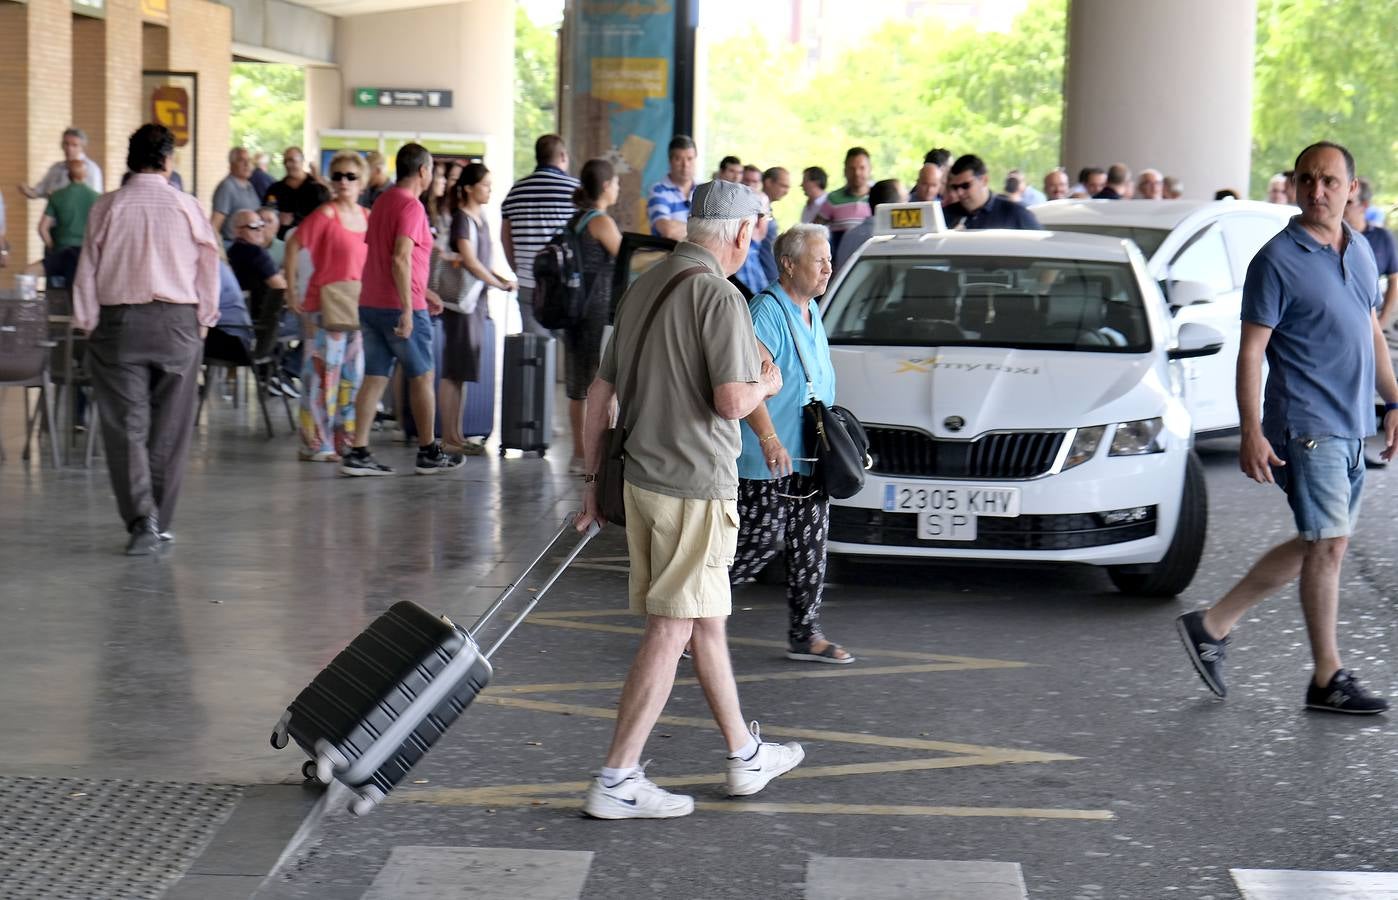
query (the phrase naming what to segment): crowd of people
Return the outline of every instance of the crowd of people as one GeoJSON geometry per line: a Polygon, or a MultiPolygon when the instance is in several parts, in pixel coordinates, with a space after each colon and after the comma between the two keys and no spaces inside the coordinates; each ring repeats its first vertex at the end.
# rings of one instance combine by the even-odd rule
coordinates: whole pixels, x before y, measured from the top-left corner
{"type": "MultiPolygon", "coordinates": [[[[668,174],[649,191],[646,209],[653,234],[675,241],[673,253],[638,277],[611,313],[612,271],[623,235],[611,215],[621,184],[611,161],[589,159],[573,177],[566,145],[556,134],[537,139],[535,170],[514,184],[501,204],[501,242],[511,274],[496,264],[486,209],[494,185],[481,162],[445,163],[414,142],[397,151],[392,183],[376,154],[337,153],[322,183],[296,147],[286,149],[286,177],[260,187],[254,157],[235,148],[209,214],[172,183],[173,133],[147,124],[131,136],[122,189],[100,195],[101,173],[82,155],[80,135],[64,135],[65,158],[32,193],[50,192],[43,230],[59,252],[52,278],[72,277],[75,324],[84,331],[118,510],[128,530],[127,554],[148,555],[168,541],[192,429],[201,358],[215,332],[235,341],[290,309],[300,350],[302,460],[334,462],[349,477],[393,474],[368,448],[381,397],[398,369],[416,428],[418,474],[449,472],[478,450],[461,431],[464,393],[481,380],[489,288],[516,294],[524,329],[550,334],[535,318],[534,257],[563,228],[577,236],[587,303],[564,332],[573,444],[570,471],[584,479],[579,531],[605,522],[597,491],[614,417],[624,437],[624,502],[631,609],[647,620],[620,699],[612,743],[585,799],[585,811],[599,818],[674,817],[693,811],[693,798],[664,790],[645,777],[640,754],[672,691],[680,657],[689,655],[728,750],[727,790],[736,797],[754,794],[805,758],[800,744],[766,742],[742,713],[725,634],[733,584],[750,579],[784,553],[788,607],[788,659],[849,665],[856,657],[826,636],[820,619],[830,505],[806,441],[802,410],[812,399],[833,405],[838,387],[817,299],[842,261],[867,237],[876,207],[909,199],[898,179],[873,180],[868,151],[854,146],[844,157],[844,184],[829,192],[822,168],[802,170],[803,220],[781,230],[771,209],[791,188],[788,171],[723,159],[711,180],[697,185],[695,142],[680,134],[668,144],[668,174]]],[[[1336,641],[1339,571],[1364,482],[1360,442],[1372,431],[1372,392],[1384,397],[1385,459],[1398,452],[1398,392],[1380,324],[1379,275],[1396,273],[1365,213],[1372,194],[1342,146],[1323,142],[1304,149],[1275,202],[1297,202],[1302,210],[1250,263],[1244,294],[1239,380],[1243,472],[1286,490],[1299,536],[1271,550],[1220,603],[1181,618],[1178,628],[1195,667],[1211,691],[1225,695],[1222,665],[1230,633],[1251,606],[1299,575],[1315,664],[1305,704],[1328,711],[1371,714],[1388,708],[1342,666],[1336,641]],[[1277,376],[1260,383],[1263,354],[1277,376]]],[[[913,183],[913,199],[940,202],[951,228],[1038,228],[1025,178],[1012,171],[998,193],[980,156],[931,150],[913,183]]],[[[1046,174],[1044,197],[1164,198],[1180,188],[1156,171],[1114,166],[1046,174]]]]}

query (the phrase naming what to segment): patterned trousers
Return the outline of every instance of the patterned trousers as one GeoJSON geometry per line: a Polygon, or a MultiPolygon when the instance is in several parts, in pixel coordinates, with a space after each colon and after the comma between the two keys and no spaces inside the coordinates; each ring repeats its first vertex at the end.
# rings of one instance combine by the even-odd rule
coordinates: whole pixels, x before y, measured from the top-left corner
{"type": "Polygon", "coordinates": [[[767,480],[740,479],[738,501],[740,524],[736,555],[729,578],[734,584],[753,579],[778,553],[778,541],[784,542],[790,619],[788,640],[793,645],[809,642],[813,635],[820,633],[819,614],[826,571],[829,499],[808,476],[794,474],[781,479],[767,480]]]}
{"type": "Polygon", "coordinates": [[[303,340],[303,363],[301,375],[303,387],[300,414],[300,429],[303,448],[307,453],[326,452],[347,453],[354,437],[356,425],[355,400],[364,376],[363,342],[361,332],[329,332],[319,326],[319,315],[313,317],[317,326],[314,338],[303,340]]]}

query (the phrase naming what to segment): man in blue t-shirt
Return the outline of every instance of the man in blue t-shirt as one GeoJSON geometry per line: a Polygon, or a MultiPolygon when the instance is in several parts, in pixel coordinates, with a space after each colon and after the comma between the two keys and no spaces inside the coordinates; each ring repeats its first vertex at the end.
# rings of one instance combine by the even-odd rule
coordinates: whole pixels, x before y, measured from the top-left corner
{"type": "Polygon", "coordinates": [[[1384,401],[1385,460],[1398,451],[1398,388],[1378,320],[1377,269],[1368,243],[1344,221],[1346,201],[1358,191],[1352,154],[1337,144],[1322,142],[1309,146],[1297,157],[1294,182],[1301,214],[1259,251],[1249,266],[1244,284],[1237,389],[1241,431],[1240,468],[1257,482],[1276,483],[1286,492],[1299,535],[1267,552],[1216,605],[1180,616],[1176,626],[1198,673],[1215,695],[1226,695],[1221,668],[1231,630],[1253,605],[1297,578],[1315,667],[1304,702],[1309,709],[1369,715],[1387,710],[1389,702],[1366,691],[1341,663],[1336,634],[1341,564],[1358,515],[1364,476],[1362,442],[1373,431],[1372,396],[1376,386],[1384,401]],[[1270,367],[1260,419],[1258,407],[1263,355],[1270,367]]]}

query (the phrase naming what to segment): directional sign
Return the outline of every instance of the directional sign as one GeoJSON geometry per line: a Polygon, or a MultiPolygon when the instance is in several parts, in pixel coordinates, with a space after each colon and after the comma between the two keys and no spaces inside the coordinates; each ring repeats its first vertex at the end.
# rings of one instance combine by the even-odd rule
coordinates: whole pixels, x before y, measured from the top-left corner
{"type": "Polygon", "coordinates": [[[387,108],[452,108],[452,91],[437,89],[400,89],[365,87],[359,87],[352,90],[354,107],[387,108]]]}

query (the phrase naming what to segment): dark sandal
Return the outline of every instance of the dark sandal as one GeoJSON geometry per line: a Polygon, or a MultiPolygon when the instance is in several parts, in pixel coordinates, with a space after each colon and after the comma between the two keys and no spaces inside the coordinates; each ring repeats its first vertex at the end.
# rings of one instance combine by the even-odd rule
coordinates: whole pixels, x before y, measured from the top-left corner
{"type": "Polygon", "coordinates": [[[856,658],[852,655],[846,655],[842,657],[838,655],[845,648],[827,639],[824,648],[817,652],[812,651],[812,641],[790,645],[786,657],[791,660],[823,663],[840,665],[853,663],[856,658]]]}

